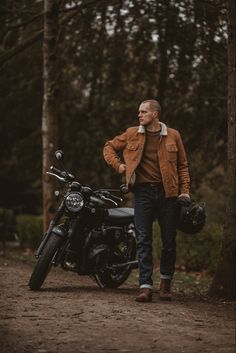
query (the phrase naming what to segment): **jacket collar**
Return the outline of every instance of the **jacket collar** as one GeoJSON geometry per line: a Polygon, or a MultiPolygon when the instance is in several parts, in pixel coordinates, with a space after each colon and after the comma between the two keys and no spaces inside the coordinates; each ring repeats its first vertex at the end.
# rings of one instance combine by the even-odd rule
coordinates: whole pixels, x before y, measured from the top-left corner
{"type": "MultiPolygon", "coordinates": [[[[161,127],[160,137],[161,136],[167,136],[168,132],[167,133],[167,128],[166,124],[165,124],[161,122],[159,122],[159,123],[161,127]]],[[[145,127],[141,125],[140,125],[138,129],[138,133],[145,134],[145,127]]]]}

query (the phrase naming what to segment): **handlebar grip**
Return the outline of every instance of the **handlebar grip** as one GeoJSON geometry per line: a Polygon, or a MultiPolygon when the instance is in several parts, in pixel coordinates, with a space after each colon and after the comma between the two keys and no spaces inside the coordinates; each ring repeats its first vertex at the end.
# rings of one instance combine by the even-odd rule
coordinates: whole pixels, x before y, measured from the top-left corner
{"type": "Polygon", "coordinates": [[[50,170],[62,178],[66,180],[65,181],[69,182],[74,181],[75,177],[71,174],[66,172],[67,171],[62,171],[53,166],[52,167],[51,165],[50,170]]]}
{"type": "Polygon", "coordinates": [[[60,170],[53,166],[52,167],[51,165],[50,170],[59,175],[64,176],[64,173],[60,170]]]}

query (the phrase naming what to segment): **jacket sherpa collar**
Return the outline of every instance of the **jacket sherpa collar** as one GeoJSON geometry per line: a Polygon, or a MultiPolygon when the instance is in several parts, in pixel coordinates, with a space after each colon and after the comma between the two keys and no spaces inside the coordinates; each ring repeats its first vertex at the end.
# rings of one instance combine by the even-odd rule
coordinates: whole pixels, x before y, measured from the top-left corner
{"type": "MultiPolygon", "coordinates": [[[[161,136],[166,136],[168,135],[167,128],[166,124],[165,124],[161,122],[159,122],[159,123],[161,127],[160,137],[161,136]]],[[[138,129],[138,133],[140,133],[144,134],[146,130],[144,126],[142,125],[140,125],[138,129]]]]}

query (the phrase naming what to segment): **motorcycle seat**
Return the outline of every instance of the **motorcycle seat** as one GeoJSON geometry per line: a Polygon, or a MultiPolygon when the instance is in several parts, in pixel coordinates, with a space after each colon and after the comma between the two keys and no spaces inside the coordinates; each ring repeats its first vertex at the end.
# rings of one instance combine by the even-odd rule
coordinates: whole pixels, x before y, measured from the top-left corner
{"type": "Polygon", "coordinates": [[[132,208],[124,207],[122,208],[112,208],[108,209],[108,222],[112,224],[112,223],[117,224],[128,224],[132,222],[133,222],[134,216],[134,209],[132,208]]]}

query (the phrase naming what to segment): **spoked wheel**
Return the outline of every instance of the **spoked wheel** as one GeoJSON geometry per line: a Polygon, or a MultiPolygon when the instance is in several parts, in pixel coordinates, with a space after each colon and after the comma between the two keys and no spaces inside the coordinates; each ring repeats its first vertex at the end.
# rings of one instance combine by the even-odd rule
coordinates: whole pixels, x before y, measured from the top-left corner
{"type": "Polygon", "coordinates": [[[29,282],[29,286],[31,290],[39,290],[46,278],[51,268],[53,259],[62,242],[62,238],[56,234],[52,233],[47,242],[43,250],[38,259],[31,276],[29,282]]]}
{"type": "MultiPolygon", "coordinates": [[[[130,274],[132,270],[129,265],[127,267],[119,269],[105,269],[95,275],[95,279],[99,286],[102,287],[112,288],[116,288],[123,284],[126,280],[130,274]]],[[[132,235],[127,241],[123,241],[118,244],[113,250],[110,257],[109,262],[111,264],[110,268],[112,265],[120,264],[135,260],[136,254],[136,242],[134,237],[132,235]]]]}

